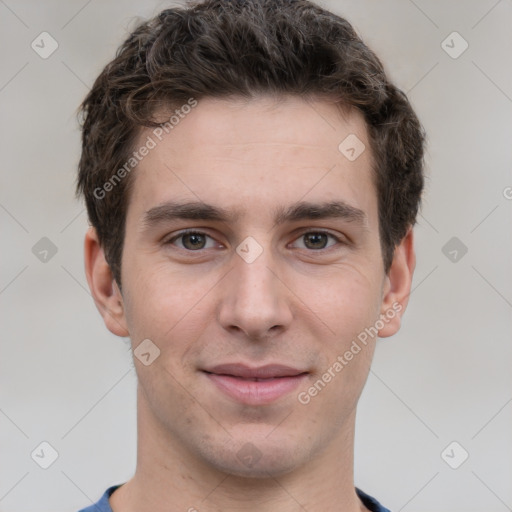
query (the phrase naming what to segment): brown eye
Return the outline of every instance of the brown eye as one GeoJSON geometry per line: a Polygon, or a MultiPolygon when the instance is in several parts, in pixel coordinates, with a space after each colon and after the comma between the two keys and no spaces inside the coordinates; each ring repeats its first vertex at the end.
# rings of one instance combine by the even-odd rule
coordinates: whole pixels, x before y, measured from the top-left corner
{"type": "Polygon", "coordinates": [[[295,246],[301,249],[317,250],[321,250],[326,249],[338,243],[343,243],[337,237],[330,233],[319,231],[313,231],[302,234],[294,243],[295,246]]]}
{"type": "Polygon", "coordinates": [[[328,242],[328,236],[324,233],[308,233],[303,235],[304,241],[305,246],[310,249],[324,249],[328,242]]]}
{"type": "Polygon", "coordinates": [[[183,246],[187,249],[192,250],[203,249],[206,243],[206,237],[201,234],[195,233],[188,234],[182,235],[182,240],[183,246]]]}
{"type": "Polygon", "coordinates": [[[167,243],[171,245],[175,245],[180,248],[190,251],[198,251],[203,249],[207,249],[215,246],[215,241],[208,235],[204,233],[200,232],[195,232],[191,231],[189,232],[183,232],[172,238],[167,243]]]}

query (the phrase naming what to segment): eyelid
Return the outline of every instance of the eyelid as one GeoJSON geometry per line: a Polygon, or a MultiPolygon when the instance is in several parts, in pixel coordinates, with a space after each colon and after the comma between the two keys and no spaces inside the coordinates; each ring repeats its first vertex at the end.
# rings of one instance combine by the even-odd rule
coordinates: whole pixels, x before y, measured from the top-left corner
{"type": "MultiPolygon", "coordinates": [[[[349,243],[346,237],[342,237],[327,230],[319,228],[302,228],[296,235],[293,240],[289,245],[294,243],[306,234],[314,233],[315,234],[324,234],[334,239],[339,244],[346,245],[349,243]]],[[[214,240],[217,244],[224,245],[202,229],[186,228],[173,235],[172,237],[164,241],[164,245],[172,245],[178,239],[188,234],[197,234],[214,240]]],[[[305,249],[309,252],[315,252],[319,253],[327,250],[334,246],[332,246],[326,248],[313,250],[314,249],[305,249]]],[[[207,249],[199,249],[196,251],[187,250],[187,252],[199,252],[207,249]]]]}
{"type": "MultiPolygon", "coordinates": [[[[191,234],[195,234],[200,235],[213,240],[218,244],[221,244],[213,236],[204,231],[200,229],[191,228],[187,228],[180,231],[164,241],[164,245],[173,245],[176,240],[186,235],[191,234]]],[[[200,252],[206,249],[200,249],[196,251],[187,251],[190,252],[200,252]]],[[[181,250],[183,248],[177,247],[181,250]]]]}
{"type": "MultiPolygon", "coordinates": [[[[345,237],[341,237],[327,230],[319,228],[308,228],[306,229],[302,229],[299,233],[294,239],[291,243],[293,244],[302,237],[307,234],[313,233],[316,234],[324,234],[334,239],[338,244],[347,245],[348,243],[345,237]]],[[[334,245],[323,249],[305,249],[309,251],[307,252],[312,252],[321,253],[322,251],[326,251],[334,247],[334,245]]]]}

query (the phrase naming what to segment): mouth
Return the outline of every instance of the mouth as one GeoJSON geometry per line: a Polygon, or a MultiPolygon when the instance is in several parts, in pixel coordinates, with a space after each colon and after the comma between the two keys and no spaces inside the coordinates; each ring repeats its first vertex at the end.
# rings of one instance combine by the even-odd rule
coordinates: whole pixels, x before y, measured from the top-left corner
{"type": "Polygon", "coordinates": [[[239,364],[223,364],[203,371],[211,383],[221,392],[237,402],[248,405],[264,405],[274,402],[295,390],[307,376],[309,372],[288,366],[275,364],[254,368],[239,364]]]}

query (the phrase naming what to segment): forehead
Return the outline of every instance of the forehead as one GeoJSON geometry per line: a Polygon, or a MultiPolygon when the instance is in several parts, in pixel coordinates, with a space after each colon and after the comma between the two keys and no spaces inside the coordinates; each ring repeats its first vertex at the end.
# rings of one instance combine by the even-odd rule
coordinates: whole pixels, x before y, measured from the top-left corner
{"type": "Polygon", "coordinates": [[[134,172],[131,197],[128,213],[142,214],[155,205],[176,199],[202,201],[236,208],[239,212],[256,204],[263,212],[265,207],[279,203],[283,208],[302,199],[317,202],[341,199],[361,209],[371,210],[376,199],[371,171],[372,161],[366,126],[362,115],[356,110],[342,110],[337,106],[322,100],[306,100],[296,97],[261,97],[250,99],[203,99],[193,108],[170,112],[160,111],[158,119],[172,119],[167,125],[167,130],[147,128],[140,135],[138,145],[151,141],[152,148],[138,164],[134,172]]]}

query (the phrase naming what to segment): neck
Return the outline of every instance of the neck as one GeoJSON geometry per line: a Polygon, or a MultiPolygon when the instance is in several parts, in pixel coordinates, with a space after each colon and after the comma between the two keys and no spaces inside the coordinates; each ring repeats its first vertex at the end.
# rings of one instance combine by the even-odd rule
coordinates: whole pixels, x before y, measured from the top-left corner
{"type": "Polygon", "coordinates": [[[285,474],[251,477],[233,475],[219,470],[199,459],[178,441],[172,437],[151,413],[139,391],[138,398],[138,434],[137,467],[133,478],[114,492],[110,499],[113,512],[257,512],[269,512],[277,510],[281,512],[318,512],[327,510],[343,512],[357,512],[366,511],[356,494],[353,479],[353,456],[355,412],[346,424],[340,426],[340,435],[326,449],[303,465],[285,474]]]}

